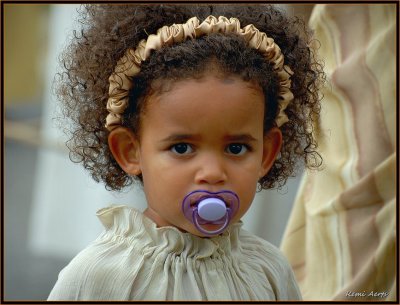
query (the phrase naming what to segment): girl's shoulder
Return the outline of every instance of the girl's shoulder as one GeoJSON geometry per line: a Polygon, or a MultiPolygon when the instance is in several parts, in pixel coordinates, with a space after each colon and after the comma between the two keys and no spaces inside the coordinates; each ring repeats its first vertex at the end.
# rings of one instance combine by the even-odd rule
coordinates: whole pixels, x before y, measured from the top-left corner
{"type": "Polygon", "coordinates": [[[260,270],[266,275],[275,293],[285,298],[285,296],[297,296],[301,299],[301,295],[291,266],[287,259],[278,247],[263,239],[245,230],[241,230],[240,238],[241,244],[241,255],[243,256],[242,260],[247,262],[246,263],[247,268],[254,270],[260,270]]]}
{"type": "Polygon", "coordinates": [[[270,263],[284,267],[289,264],[287,260],[279,248],[266,240],[261,238],[254,234],[243,229],[242,229],[240,233],[240,239],[242,251],[241,252],[246,255],[258,257],[270,263]]]}

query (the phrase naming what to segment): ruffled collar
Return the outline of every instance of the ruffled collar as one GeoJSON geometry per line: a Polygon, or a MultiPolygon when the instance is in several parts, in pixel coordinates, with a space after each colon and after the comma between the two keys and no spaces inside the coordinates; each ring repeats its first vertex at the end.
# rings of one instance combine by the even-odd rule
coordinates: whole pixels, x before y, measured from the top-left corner
{"type": "Polygon", "coordinates": [[[203,259],[211,257],[214,258],[230,256],[240,251],[239,235],[242,222],[234,223],[223,233],[217,236],[209,238],[199,237],[187,232],[182,232],[178,229],[172,226],[159,227],[150,219],[145,216],[139,211],[131,207],[123,205],[115,205],[99,210],[96,214],[106,229],[102,238],[116,240],[140,247],[143,254],[151,255],[162,252],[166,254],[182,255],[187,258],[203,259]]]}

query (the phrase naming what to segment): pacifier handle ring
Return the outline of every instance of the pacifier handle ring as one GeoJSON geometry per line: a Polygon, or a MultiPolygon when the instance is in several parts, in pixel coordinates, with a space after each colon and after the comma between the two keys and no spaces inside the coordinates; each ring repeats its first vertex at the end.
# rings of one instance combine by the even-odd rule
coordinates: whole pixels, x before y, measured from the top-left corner
{"type": "Polygon", "coordinates": [[[225,222],[219,229],[212,231],[205,230],[198,222],[197,217],[199,217],[199,215],[196,207],[195,211],[194,209],[192,215],[193,219],[193,223],[194,223],[196,228],[201,232],[207,235],[216,235],[224,231],[227,226],[228,226],[230,219],[230,212],[231,212],[229,208],[228,207],[227,212],[225,215],[225,222]]]}

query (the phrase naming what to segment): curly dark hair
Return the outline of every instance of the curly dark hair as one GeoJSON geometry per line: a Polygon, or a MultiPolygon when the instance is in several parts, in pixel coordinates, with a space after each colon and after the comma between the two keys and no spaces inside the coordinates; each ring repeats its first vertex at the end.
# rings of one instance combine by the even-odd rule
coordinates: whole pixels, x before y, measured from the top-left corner
{"type": "MultiPolygon", "coordinates": [[[[312,126],[319,118],[321,96],[318,90],[326,78],[322,66],[311,47],[312,35],[300,18],[286,16],[284,12],[271,5],[201,5],[197,4],[153,5],[138,4],[116,5],[95,4],[82,6],[80,20],[83,29],[75,31],[70,44],[61,55],[62,69],[55,79],[56,93],[62,104],[64,118],[68,121],[65,127],[70,136],[67,144],[72,162],[82,162],[96,182],[103,181],[109,190],[121,190],[137,179],[141,181],[141,176],[135,177],[130,176],[123,171],[113,157],[108,145],[109,132],[105,127],[105,120],[108,113],[106,109],[109,84],[108,80],[118,61],[128,48],[135,48],[140,41],[163,26],[186,22],[189,18],[196,16],[202,21],[209,15],[239,18],[242,27],[252,24],[273,39],[281,49],[286,63],[293,71],[291,90],[295,97],[285,111],[290,121],[280,127],[283,137],[283,145],[276,161],[268,174],[259,180],[260,189],[282,187],[290,176],[294,176],[300,163],[310,168],[317,168],[322,164],[322,159],[316,150],[317,146],[312,126]]],[[[219,34],[215,33],[194,40],[190,40],[154,51],[148,60],[142,63],[140,73],[132,79],[135,85],[129,95],[129,107],[124,113],[122,125],[129,128],[137,135],[140,124],[140,115],[145,106],[145,97],[154,92],[166,90],[166,84],[179,80],[202,77],[213,62],[224,75],[238,75],[242,80],[256,83],[262,88],[265,96],[266,110],[264,121],[264,133],[272,127],[279,110],[277,101],[278,79],[270,64],[255,50],[248,47],[242,38],[234,34],[219,34]]]]}

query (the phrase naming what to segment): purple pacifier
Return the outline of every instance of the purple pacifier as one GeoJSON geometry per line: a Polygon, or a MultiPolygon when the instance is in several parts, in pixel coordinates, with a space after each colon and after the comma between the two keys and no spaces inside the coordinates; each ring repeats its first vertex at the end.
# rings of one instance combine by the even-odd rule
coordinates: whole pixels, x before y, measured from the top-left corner
{"type": "Polygon", "coordinates": [[[239,198],[234,192],[226,190],[215,192],[211,192],[203,190],[197,190],[186,195],[182,203],[182,210],[186,218],[193,223],[198,230],[206,235],[210,236],[219,234],[223,232],[229,224],[231,220],[238,210],[239,206],[239,198]],[[203,228],[202,226],[207,224],[221,225],[217,230],[210,231],[203,228]]]}

